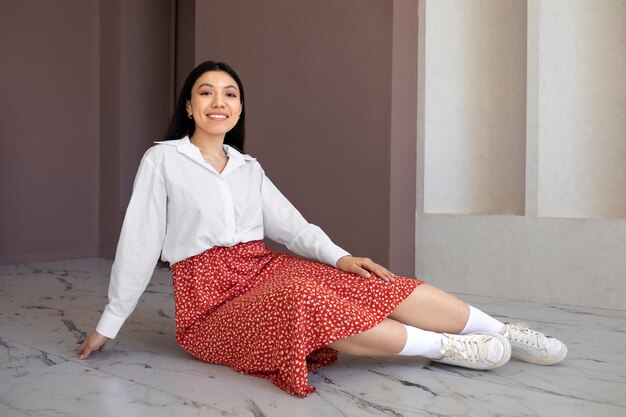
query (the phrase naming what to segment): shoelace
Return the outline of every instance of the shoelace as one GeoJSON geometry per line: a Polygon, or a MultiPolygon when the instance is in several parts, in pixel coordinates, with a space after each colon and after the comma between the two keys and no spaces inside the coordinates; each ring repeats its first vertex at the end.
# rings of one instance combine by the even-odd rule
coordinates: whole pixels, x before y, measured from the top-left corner
{"type": "Polygon", "coordinates": [[[469,338],[461,340],[455,339],[445,335],[446,339],[442,345],[441,353],[447,358],[459,360],[468,360],[476,362],[480,362],[484,360],[484,354],[483,345],[473,338],[469,338]]]}
{"type": "Polygon", "coordinates": [[[527,323],[520,323],[516,324],[506,324],[504,330],[504,336],[512,339],[515,341],[531,345],[538,348],[544,346],[546,337],[543,333],[535,331],[529,329],[527,323]]]}

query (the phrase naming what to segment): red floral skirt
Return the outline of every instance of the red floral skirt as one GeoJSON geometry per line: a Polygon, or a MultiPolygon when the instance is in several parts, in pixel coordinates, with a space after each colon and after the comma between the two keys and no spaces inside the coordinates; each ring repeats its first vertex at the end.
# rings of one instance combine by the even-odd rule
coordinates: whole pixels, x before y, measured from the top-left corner
{"type": "Polygon", "coordinates": [[[232,247],[214,247],[200,254],[176,263],[172,266],[176,317],[176,341],[191,355],[206,362],[227,365],[239,372],[268,379],[284,391],[304,397],[316,389],[308,385],[307,372],[334,363],[339,353],[326,345],[332,342],[367,330],[377,325],[423,281],[398,276],[394,282],[388,283],[376,277],[364,278],[356,274],[344,272],[326,264],[274,251],[266,247],[261,240],[238,243],[232,247]]]}

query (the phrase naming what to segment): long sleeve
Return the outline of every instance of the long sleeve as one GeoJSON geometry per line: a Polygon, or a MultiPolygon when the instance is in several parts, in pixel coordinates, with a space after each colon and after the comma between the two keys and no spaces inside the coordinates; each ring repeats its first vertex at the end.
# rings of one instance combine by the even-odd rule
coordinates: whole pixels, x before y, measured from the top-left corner
{"type": "Polygon", "coordinates": [[[261,193],[264,230],[266,236],[275,241],[284,245],[290,250],[299,255],[320,261],[335,267],[338,259],[351,254],[333,243],[320,227],[310,223],[299,212],[277,188],[263,172],[263,176],[261,193]]]}
{"type": "Polygon", "coordinates": [[[166,216],[167,194],[164,180],[148,157],[144,156],[141,162],[134,182],[132,195],[125,216],[112,268],[108,294],[109,301],[96,328],[99,333],[110,338],[114,338],[125,321],[134,309],[139,299],[149,282],[162,249],[166,231],[166,216]]]}

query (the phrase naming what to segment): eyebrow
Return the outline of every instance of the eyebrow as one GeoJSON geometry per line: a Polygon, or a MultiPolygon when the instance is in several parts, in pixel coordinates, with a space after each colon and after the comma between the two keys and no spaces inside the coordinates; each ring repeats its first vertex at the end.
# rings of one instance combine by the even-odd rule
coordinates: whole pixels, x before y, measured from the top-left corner
{"type": "MultiPolygon", "coordinates": [[[[232,85],[231,85],[224,86],[224,89],[234,89],[238,90],[238,88],[236,86],[232,85]]],[[[215,88],[215,86],[209,83],[204,83],[200,85],[199,88],[205,86],[206,86],[210,87],[215,88]]]]}

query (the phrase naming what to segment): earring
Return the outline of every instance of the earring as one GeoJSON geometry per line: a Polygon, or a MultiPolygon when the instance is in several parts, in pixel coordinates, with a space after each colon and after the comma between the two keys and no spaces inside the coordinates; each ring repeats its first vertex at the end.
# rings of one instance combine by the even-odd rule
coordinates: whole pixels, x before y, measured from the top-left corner
{"type": "Polygon", "coordinates": [[[188,114],[188,118],[190,119],[194,119],[193,118],[192,114],[188,114]]]}

